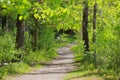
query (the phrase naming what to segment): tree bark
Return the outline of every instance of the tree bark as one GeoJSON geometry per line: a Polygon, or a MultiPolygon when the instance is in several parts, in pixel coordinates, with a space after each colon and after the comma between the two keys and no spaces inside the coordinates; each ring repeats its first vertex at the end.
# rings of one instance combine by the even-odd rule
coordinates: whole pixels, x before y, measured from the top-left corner
{"type": "Polygon", "coordinates": [[[16,48],[18,49],[23,48],[24,44],[24,31],[23,20],[24,19],[20,20],[19,19],[20,14],[19,16],[18,14],[17,19],[16,25],[17,29],[16,42],[16,48]]]}
{"type": "Polygon", "coordinates": [[[35,30],[33,34],[33,51],[37,50],[38,48],[38,21],[39,20],[35,19],[35,30]]]}
{"type": "Polygon", "coordinates": [[[82,28],[82,34],[85,48],[85,51],[89,51],[89,41],[87,27],[88,29],[88,4],[86,0],[85,5],[83,11],[83,15],[82,28]]]}
{"type": "MultiPolygon", "coordinates": [[[[96,19],[97,7],[97,3],[94,4],[93,15],[93,43],[96,44],[96,19]]],[[[94,50],[94,64],[97,69],[97,59],[96,50],[94,50]]]]}
{"type": "MultiPolygon", "coordinates": [[[[34,18],[35,20],[35,27],[33,35],[33,51],[37,50],[38,48],[38,41],[39,31],[38,26],[39,26],[38,22],[39,20],[34,18]]],[[[40,4],[43,4],[43,1],[42,0],[38,0],[36,1],[40,4]]]]}
{"type": "Polygon", "coordinates": [[[96,43],[96,19],[97,7],[97,3],[94,4],[93,17],[93,42],[96,43]]]}
{"type": "Polygon", "coordinates": [[[5,31],[7,20],[7,16],[2,16],[2,30],[5,31]]]}

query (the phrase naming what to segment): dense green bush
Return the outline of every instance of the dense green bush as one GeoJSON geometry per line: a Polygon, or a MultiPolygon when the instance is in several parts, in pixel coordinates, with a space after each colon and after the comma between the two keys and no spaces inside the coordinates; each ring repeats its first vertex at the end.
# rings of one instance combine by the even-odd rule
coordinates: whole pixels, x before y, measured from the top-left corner
{"type": "Polygon", "coordinates": [[[48,27],[44,28],[41,30],[40,29],[40,34],[39,41],[40,49],[44,49],[48,50],[54,47],[55,45],[55,34],[52,28],[46,28],[48,27]]]}
{"type": "Polygon", "coordinates": [[[0,62],[10,62],[14,57],[15,52],[16,54],[15,45],[15,39],[14,35],[13,37],[11,33],[8,33],[4,34],[4,36],[0,36],[0,62]]]}
{"type": "Polygon", "coordinates": [[[49,49],[47,52],[44,48],[43,50],[40,50],[33,52],[32,51],[25,55],[23,60],[25,61],[23,62],[27,62],[26,63],[31,65],[36,64],[43,62],[44,62],[48,61],[57,56],[56,51],[53,49],[49,49]]]}
{"type": "Polygon", "coordinates": [[[81,40],[79,39],[77,43],[77,45],[72,47],[72,51],[76,54],[74,54],[75,58],[75,61],[78,63],[80,63],[79,67],[80,65],[80,69],[82,65],[84,71],[85,70],[93,70],[94,68],[93,59],[94,61],[93,52],[86,52],[84,49],[84,44],[83,40],[81,40]]]}
{"type": "Polygon", "coordinates": [[[38,51],[32,52],[33,51],[29,52],[25,57],[24,55],[24,62],[26,62],[26,63],[31,65],[39,63],[43,60],[44,60],[44,57],[43,56],[45,52],[44,50],[40,50],[42,51],[38,51]]]}
{"type": "MultiPolygon", "coordinates": [[[[24,62],[25,62],[29,64],[36,64],[41,62],[45,62],[53,58],[57,55],[55,49],[54,50],[56,43],[55,45],[56,42],[54,37],[55,33],[54,33],[53,29],[49,28],[45,27],[47,28],[42,28],[44,29],[40,30],[40,35],[38,40],[39,46],[39,50],[38,50],[34,52],[31,50],[29,50],[29,51],[25,53],[24,60],[23,58],[24,62]]],[[[28,45],[29,47],[31,46],[29,45],[28,45]]]]}
{"type": "MultiPolygon", "coordinates": [[[[119,56],[120,48],[119,50],[120,45],[118,43],[120,42],[119,40],[119,36],[116,36],[114,31],[115,30],[111,31],[111,27],[107,28],[107,27],[102,30],[99,30],[97,36],[97,41],[95,45],[93,46],[95,46],[94,50],[96,50],[97,56],[97,61],[98,69],[103,70],[104,70],[108,73],[107,74],[113,75],[111,74],[115,75],[114,74],[118,75],[119,73],[119,71],[120,67],[119,69],[120,63],[119,65],[120,61],[120,56],[119,58],[120,54],[119,56]],[[112,70],[112,74],[111,72],[112,70]]],[[[93,45],[92,43],[91,45],[93,45]]]]}
{"type": "Polygon", "coordinates": [[[84,45],[83,41],[79,41],[77,45],[72,47],[72,49],[75,53],[75,60],[78,62],[83,60],[85,54],[84,53],[84,45]]]}
{"type": "Polygon", "coordinates": [[[103,74],[107,76],[108,76],[108,75],[113,77],[117,80],[120,75],[120,53],[119,55],[120,49],[119,50],[120,45],[117,43],[120,43],[120,36],[119,38],[120,34],[119,36],[116,29],[116,32],[111,30],[111,27],[108,28],[108,27],[105,28],[101,27],[100,30],[97,31],[96,43],[94,43],[92,42],[92,38],[90,38],[90,51],[86,53],[85,51],[84,53],[84,44],[82,40],[80,38],[78,44],[71,49],[75,52],[75,59],[76,61],[82,63],[79,65],[83,65],[86,71],[86,69],[87,69],[91,70],[96,69],[94,65],[95,60],[94,55],[94,51],[96,51],[97,63],[97,68],[98,72],[103,74]]]}
{"type": "Polygon", "coordinates": [[[4,77],[7,73],[7,69],[4,67],[0,67],[0,80],[3,79],[3,75],[4,77]]]}

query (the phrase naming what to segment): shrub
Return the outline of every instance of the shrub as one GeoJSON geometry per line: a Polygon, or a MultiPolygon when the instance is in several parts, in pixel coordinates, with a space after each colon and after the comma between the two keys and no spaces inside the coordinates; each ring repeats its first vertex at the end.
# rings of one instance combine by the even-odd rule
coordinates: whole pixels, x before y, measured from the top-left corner
{"type": "Polygon", "coordinates": [[[4,77],[7,73],[7,69],[3,67],[0,67],[0,80],[3,79],[3,75],[4,77]]]}
{"type": "Polygon", "coordinates": [[[27,72],[29,69],[30,71],[30,68],[26,63],[22,62],[19,62],[15,63],[10,63],[10,65],[8,66],[6,66],[7,72],[11,74],[17,74],[15,73],[19,74],[27,72]]]}
{"type": "Polygon", "coordinates": [[[31,51],[31,52],[25,55],[23,60],[25,60],[23,61],[31,65],[36,64],[43,62],[49,61],[50,60],[56,56],[57,55],[55,50],[52,48],[53,49],[49,49],[47,52],[45,49],[36,51],[34,52],[31,51]]]}
{"type": "Polygon", "coordinates": [[[55,45],[55,37],[54,39],[55,34],[53,30],[54,29],[49,28],[45,28],[40,31],[39,44],[41,49],[45,49],[48,50],[54,47],[55,45]]]}
{"type": "Polygon", "coordinates": [[[15,51],[16,53],[15,48],[15,37],[10,34],[11,33],[7,33],[5,34],[3,35],[5,36],[0,36],[0,62],[10,62],[14,57],[15,51]]]}
{"type": "Polygon", "coordinates": [[[80,40],[76,46],[72,47],[72,49],[75,53],[75,59],[77,62],[82,61],[85,55],[84,54],[84,45],[82,40],[80,40]]]}

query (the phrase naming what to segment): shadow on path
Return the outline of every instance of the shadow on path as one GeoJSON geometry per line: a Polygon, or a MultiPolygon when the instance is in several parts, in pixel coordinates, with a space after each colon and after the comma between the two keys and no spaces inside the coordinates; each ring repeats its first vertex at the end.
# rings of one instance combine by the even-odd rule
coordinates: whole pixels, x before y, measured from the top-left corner
{"type": "Polygon", "coordinates": [[[76,67],[74,64],[74,58],[73,54],[70,50],[70,48],[75,44],[69,44],[69,45],[58,49],[57,51],[59,56],[53,60],[53,61],[49,63],[44,64],[43,63],[44,67],[39,69],[26,74],[20,76],[13,80],[64,80],[65,75],[70,72],[74,70],[76,67]]]}

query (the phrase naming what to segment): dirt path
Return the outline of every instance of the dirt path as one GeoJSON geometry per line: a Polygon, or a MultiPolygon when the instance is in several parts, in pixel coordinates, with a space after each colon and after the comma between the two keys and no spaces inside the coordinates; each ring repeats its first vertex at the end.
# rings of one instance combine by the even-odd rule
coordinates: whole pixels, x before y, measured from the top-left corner
{"type": "Polygon", "coordinates": [[[70,47],[74,45],[72,44],[71,44],[65,47],[60,48],[57,50],[59,55],[54,61],[53,59],[53,62],[47,64],[46,63],[44,67],[39,69],[35,71],[33,71],[24,75],[20,76],[13,80],[64,80],[65,75],[71,71],[75,69],[74,62],[73,58],[74,58],[73,54],[70,50],[70,47]]]}

